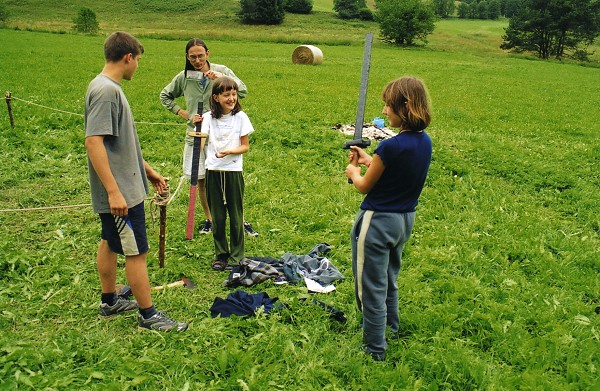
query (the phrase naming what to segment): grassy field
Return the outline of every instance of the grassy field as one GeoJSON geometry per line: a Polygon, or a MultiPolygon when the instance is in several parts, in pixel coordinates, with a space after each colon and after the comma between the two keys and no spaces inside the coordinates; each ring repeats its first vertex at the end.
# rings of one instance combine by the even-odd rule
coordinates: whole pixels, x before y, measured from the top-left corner
{"type": "MultiPolygon", "coordinates": [[[[213,249],[211,237],[184,240],[187,199],[186,185],[168,208],[166,268],[157,268],[158,224],[149,220],[151,284],[160,285],[188,275],[198,286],[196,290],[172,289],[154,294],[157,306],[191,325],[185,334],[161,335],[136,331],[134,317],[96,320],[99,291],[94,261],[99,231],[98,220],[89,207],[0,213],[0,378],[0,389],[341,390],[599,390],[600,236],[600,165],[598,68],[512,57],[497,49],[504,22],[440,21],[427,47],[405,49],[374,43],[366,119],[381,115],[380,91],[387,81],[404,74],[418,75],[430,86],[435,118],[429,130],[434,142],[433,162],[399,280],[401,340],[391,342],[386,363],[375,363],[361,353],[360,315],[354,302],[348,233],[361,198],[344,179],[346,137],[331,128],[337,123],[354,122],[364,37],[376,25],[335,21],[319,1],[319,12],[303,32],[277,27],[190,28],[177,13],[124,12],[126,1],[110,5],[121,20],[106,14],[101,17],[103,32],[119,27],[140,34],[146,50],[134,79],[123,84],[135,115],[145,158],[175,185],[180,175],[184,128],[159,104],[158,93],[183,66],[183,49],[190,34],[205,37],[215,62],[229,65],[248,84],[249,96],[242,103],[256,128],[245,163],[246,215],[261,235],[246,242],[248,256],[280,256],[287,252],[301,255],[323,240],[332,246],[329,258],[346,276],[334,293],[312,295],[344,312],[349,320],[343,325],[329,319],[324,312],[299,300],[309,295],[303,285],[282,287],[266,282],[244,290],[253,293],[264,291],[290,306],[267,317],[212,319],[208,311],[214,299],[233,292],[221,286],[226,275],[209,270],[213,249]],[[319,66],[292,65],[291,52],[304,39],[321,47],[325,62],[319,66]]],[[[0,106],[0,141],[4,147],[0,176],[0,210],[89,203],[82,117],[53,110],[82,113],[86,85],[101,70],[103,37],[23,31],[34,28],[57,32],[69,30],[70,8],[20,1],[30,12],[15,16],[16,2],[7,2],[21,30],[0,30],[0,89],[12,92],[16,128],[9,127],[5,103],[0,106]]],[[[304,19],[285,16],[287,27],[304,19]]]]}

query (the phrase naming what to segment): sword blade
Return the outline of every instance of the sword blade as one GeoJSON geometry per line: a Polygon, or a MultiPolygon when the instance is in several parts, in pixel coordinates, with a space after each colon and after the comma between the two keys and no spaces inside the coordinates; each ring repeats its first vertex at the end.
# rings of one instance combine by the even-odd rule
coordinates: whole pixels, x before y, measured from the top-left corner
{"type": "Polygon", "coordinates": [[[362,67],[360,87],[359,92],[359,96],[355,126],[354,140],[358,140],[362,139],[362,132],[364,121],[364,113],[365,109],[369,75],[370,67],[371,48],[373,39],[373,33],[367,33],[366,35],[365,44],[362,67]]]}

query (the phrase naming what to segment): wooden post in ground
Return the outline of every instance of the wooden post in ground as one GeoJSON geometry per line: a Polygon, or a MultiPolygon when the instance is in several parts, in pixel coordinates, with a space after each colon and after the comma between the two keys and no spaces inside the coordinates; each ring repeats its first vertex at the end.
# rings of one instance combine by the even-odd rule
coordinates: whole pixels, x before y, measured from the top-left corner
{"type": "Polygon", "coordinates": [[[11,128],[14,128],[15,127],[13,115],[12,110],[11,99],[12,99],[10,91],[6,91],[5,94],[5,98],[8,110],[9,118],[11,126],[11,128]]]}

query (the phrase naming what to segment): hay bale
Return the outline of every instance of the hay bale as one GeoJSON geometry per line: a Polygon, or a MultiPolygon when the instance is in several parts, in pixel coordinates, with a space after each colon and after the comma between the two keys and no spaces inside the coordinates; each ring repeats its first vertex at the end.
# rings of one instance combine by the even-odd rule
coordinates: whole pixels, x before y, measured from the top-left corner
{"type": "Polygon", "coordinates": [[[297,47],[296,47],[292,55],[292,62],[295,64],[300,64],[317,65],[322,64],[323,60],[323,56],[322,51],[318,48],[312,45],[302,45],[297,47]]]}

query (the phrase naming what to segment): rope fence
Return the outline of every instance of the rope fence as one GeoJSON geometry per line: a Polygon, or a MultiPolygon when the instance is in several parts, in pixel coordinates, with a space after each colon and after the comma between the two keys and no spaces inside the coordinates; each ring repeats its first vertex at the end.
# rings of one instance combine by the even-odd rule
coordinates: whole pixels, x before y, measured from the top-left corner
{"type": "Polygon", "coordinates": [[[37,211],[44,210],[61,209],[76,208],[83,207],[87,207],[91,206],[91,202],[87,204],[70,205],[58,206],[34,207],[30,208],[6,209],[0,209],[0,213],[17,212],[37,211]]]}
{"type": "MultiPolygon", "coordinates": [[[[14,118],[12,108],[12,100],[19,101],[29,105],[35,106],[49,110],[66,114],[80,117],[84,118],[84,115],[80,113],[76,113],[63,110],[51,107],[23,99],[13,96],[11,92],[8,90],[5,94],[5,98],[8,110],[10,123],[12,128],[16,127],[15,126],[14,118]]],[[[139,121],[135,121],[136,124],[152,125],[175,126],[182,126],[187,125],[184,123],[173,123],[155,122],[139,121]]]]}
{"type": "MultiPolygon", "coordinates": [[[[53,111],[84,118],[84,114],[66,111],[30,101],[13,96],[10,91],[6,91],[5,96],[11,128],[15,128],[14,118],[12,108],[12,101],[14,100],[22,102],[26,104],[35,106],[53,111]]],[[[0,209],[0,213],[26,212],[31,211],[77,208],[91,206],[91,202],[87,204],[68,205],[58,206],[37,207],[27,208],[5,209],[0,209]]],[[[171,203],[179,191],[185,178],[186,177],[182,176],[174,193],[167,199],[152,198],[153,202],[160,206],[164,205],[165,206],[171,203]]],[[[143,121],[136,121],[136,124],[173,126],[184,126],[187,124],[175,123],[151,122],[143,121]]]]}
{"type": "MultiPolygon", "coordinates": [[[[23,212],[38,211],[49,210],[66,209],[87,207],[91,207],[92,205],[90,202],[85,204],[67,205],[55,206],[35,207],[27,208],[5,209],[0,209],[0,213],[10,213],[23,212]]],[[[154,197],[149,197],[145,200],[150,200],[157,206],[167,206],[174,200],[178,193],[186,177],[182,175],[179,180],[178,185],[175,191],[171,196],[169,193],[163,194],[156,193],[154,197]]]]}
{"type": "MultiPolygon", "coordinates": [[[[167,207],[175,198],[179,192],[186,177],[181,175],[176,189],[171,196],[169,192],[168,181],[166,191],[162,193],[156,192],[153,198],[146,198],[146,200],[151,200],[154,207],[150,206],[150,213],[153,225],[155,220],[154,215],[154,210],[158,208],[160,212],[159,231],[159,252],[158,256],[160,269],[164,267],[165,253],[166,223],[166,213],[167,207]]],[[[12,96],[11,91],[6,91],[5,96],[11,128],[15,127],[12,105],[13,100],[52,111],[83,118],[84,114],[66,111],[12,96]]],[[[0,213],[16,213],[36,211],[81,208],[86,208],[91,206],[91,202],[86,204],[37,207],[13,209],[0,209],[0,213]]],[[[136,124],[172,126],[185,126],[185,123],[171,123],[140,121],[136,121],[136,124]]]]}

